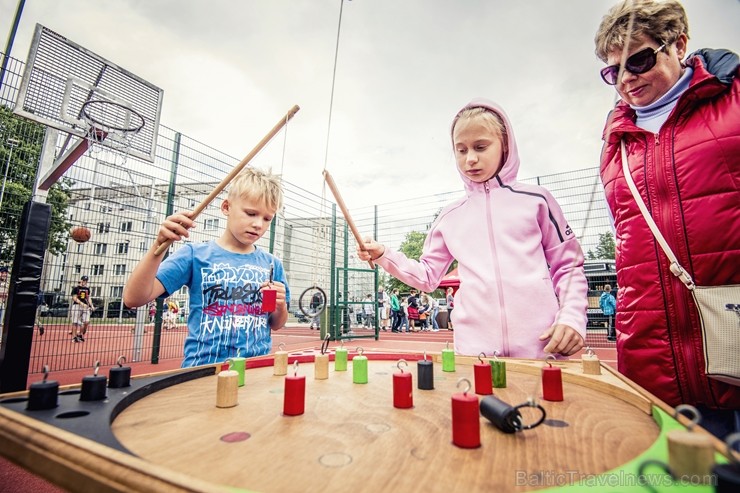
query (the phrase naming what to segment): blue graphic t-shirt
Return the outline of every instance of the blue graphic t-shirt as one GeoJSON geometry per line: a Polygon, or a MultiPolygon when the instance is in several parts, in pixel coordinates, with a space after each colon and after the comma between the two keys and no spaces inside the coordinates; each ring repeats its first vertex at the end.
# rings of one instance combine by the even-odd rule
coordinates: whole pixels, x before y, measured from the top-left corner
{"type": "Polygon", "coordinates": [[[227,251],[214,242],[184,245],[161,264],[157,276],[168,294],[174,293],[184,285],[188,286],[190,293],[188,321],[188,335],[185,342],[182,368],[221,362],[233,356],[249,357],[268,354],[271,348],[271,335],[267,313],[261,313],[262,299],[259,287],[269,279],[271,266],[274,267],[273,280],[285,284],[287,303],[291,298],[282,263],[277,257],[257,247],[253,253],[240,254],[227,251]]]}

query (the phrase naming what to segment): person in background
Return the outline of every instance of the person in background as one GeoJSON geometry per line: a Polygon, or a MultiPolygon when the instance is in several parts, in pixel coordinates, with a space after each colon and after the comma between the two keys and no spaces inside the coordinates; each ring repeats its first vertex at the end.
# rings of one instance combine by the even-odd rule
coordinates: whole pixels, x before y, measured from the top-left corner
{"type": "Polygon", "coordinates": [[[454,291],[453,287],[448,287],[446,291],[446,301],[448,316],[448,330],[454,330],[451,318],[452,316],[452,312],[454,308],[454,291]]]}
{"type": "Polygon", "coordinates": [[[375,323],[375,315],[376,311],[375,304],[372,294],[367,294],[365,300],[365,304],[363,305],[364,319],[364,328],[373,328],[375,323]]]}
{"type": "Polygon", "coordinates": [[[380,326],[382,330],[387,331],[390,321],[389,314],[390,316],[390,297],[385,291],[384,287],[381,284],[378,288],[377,301],[378,299],[378,318],[380,322],[380,326]]]}
{"type": "Polygon", "coordinates": [[[407,299],[407,316],[409,325],[409,332],[418,332],[418,329],[416,329],[416,322],[420,320],[419,310],[420,308],[420,302],[419,298],[415,289],[411,289],[410,294],[407,299]]]}
{"type": "Polygon", "coordinates": [[[0,328],[4,323],[5,310],[9,293],[8,268],[5,266],[0,266],[0,328]]]}
{"type": "Polygon", "coordinates": [[[439,305],[436,299],[432,296],[428,294],[428,299],[430,307],[430,311],[429,315],[431,327],[431,331],[438,332],[439,330],[439,325],[437,321],[437,316],[439,312],[439,305]]]}
{"type": "Polygon", "coordinates": [[[163,327],[165,330],[176,329],[178,328],[177,324],[177,320],[179,311],[179,306],[177,302],[171,298],[167,298],[166,303],[165,302],[166,310],[163,317],[164,321],[163,327]]]}
{"type": "Polygon", "coordinates": [[[607,340],[612,342],[616,340],[616,336],[613,321],[614,316],[616,312],[616,300],[612,294],[611,295],[612,288],[610,284],[605,284],[604,288],[599,300],[599,305],[602,312],[607,318],[607,340]]]}
{"type": "Polygon", "coordinates": [[[315,329],[320,330],[320,313],[319,311],[324,302],[323,296],[320,291],[316,291],[312,296],[310,306],[311,311],[316,314],[312,318],[309,329],[310,328],[311,330],[315,329]]]}
{"type": "Polygon", "coordinates": [[[164,260],[156,251],[164,243],[188,238],[195,224],[192,211],[175,213],[164,220],[151,247],[133,271],[124,287],[123,299],[126,306],[139,307],[162,295],[168,296],[187,284],[189,294],[188,333],[185,339],[183,368],[222,362],[233,356],[249,357],[268,354],[272,345],[271,331],[281,329],[287,321],[290,295],[282,262],[276,257],[255,244],[269,230],[271,222],[282,206],[283,194],[279,177],[253,167],[247,167],[234,178],[220,207],[221,212],[226,218],[226,227],[218,239],[207,242],[189,242],[182,245],[164,260]],[[263,312],[262,291],[273,288],[276,299],[274,312],[263,312]]]}
{"type": "Polygon", "coordinates": [[[740,387],[706,377],[700,317],[689,289],[671,273],[670,263],[656,242],[627,185],[622,167],[621,142],[626,150],[628,170],[658,229],[694,282],[700,286],[740,285],[740,96],[740,62],[736,54],[726,50],[702,49],[688,54],[688,19],[682,4],[675,0],[631,0],[617,2],[603,18],[595,36],[595,53],[607,65],[600,72],[605,83],[613,87],[620,98],[606,120],[600,166],[600,173],[610,211],[615,223],[618,290],[616,322],[618,369],[622,373],[670,405],[689,404],[698,408],[702,416],[700,424],[721,439],[738,429],[740,418],[740,387]]]}
{"type": "Polygon", "coordinates": [[[358,255],[362,261],[372,260],[402,282],[424,291],[435,290],[456,258],[461,284],[455,298],[455,351],[464,355],[495,354],[526,358],[543,358],[549,354],[571,356],[583,347],[586,327],[587,283],[583,268],[584,257],[579,243],[554,197],[541,186],[521,183],[517,179],[520,163],[511,123],[502,108],[491,101],[476,99],[463,107],[453,118],[451,134],[458,170],[465,187],[466,196],[442,210],[429,231],[419,260],[409,259],[403,254],[367,238],[358,255]]]}
{"type": "Polygon", "coordinates": [[[408,297],[402,297],[400,304],[401,306],[401,311],[400,315],[401,319],[401,322],[399,326],[399,332],[404,332],[404,327],[406,333],[410,332],[410,326],[408,312],[408,297]]]}
{"type": "Polygon", "coordinates": [[[89,276],[83,275],[80,279],[77,286],[73,288],[71,293],[72,299],[71,316],[73,328],[73,342],[77,343],[85,341],[85,336],[89,326],[91,312],[95,309],[90,296],[90,289],[88,285],[89,276]]]}
{"type": "Polygon", "coordinates": [[[403,318],[400,300],[399,299],[399,289],[393,289],[390,299],[391,309],[391,324],[392,322],[391,331],[394,332],[398,332],[402,322],[403,318]]]}

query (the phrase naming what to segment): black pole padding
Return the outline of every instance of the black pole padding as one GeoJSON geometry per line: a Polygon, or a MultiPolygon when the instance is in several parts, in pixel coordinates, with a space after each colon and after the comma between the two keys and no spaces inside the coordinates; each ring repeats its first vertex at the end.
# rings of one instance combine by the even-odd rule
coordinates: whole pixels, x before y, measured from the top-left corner
{"type": "Polygon", "coordinates": [[[2,342],[0,346],[0,393],[12,392],[25,390],[28,377],[32,342],[43,268],[44,258],[51,221],[51,205],[30,200],[24,207],[18,234],[2,331],[2,342]]]}

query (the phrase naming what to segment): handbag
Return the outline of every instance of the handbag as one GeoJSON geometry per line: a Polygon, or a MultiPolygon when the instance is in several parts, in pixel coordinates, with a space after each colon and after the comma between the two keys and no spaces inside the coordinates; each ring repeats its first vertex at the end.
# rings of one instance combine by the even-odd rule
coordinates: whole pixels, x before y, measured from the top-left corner
{"type": "Polygon", "coordinates": [[[708,286],[696,286],[689,274],[680,264],[650,215],[644,202],[638,192],[629,170],[625,145],[623,140],[621,146],[622,167],[626,182],[642,214],[659,245],[669,260],[671,273],[679,279],[691,293],[699,313],[702,335],[705,366],[705,373],[708,377],[734,385],[740,385],[740,285],[708,286]]]}

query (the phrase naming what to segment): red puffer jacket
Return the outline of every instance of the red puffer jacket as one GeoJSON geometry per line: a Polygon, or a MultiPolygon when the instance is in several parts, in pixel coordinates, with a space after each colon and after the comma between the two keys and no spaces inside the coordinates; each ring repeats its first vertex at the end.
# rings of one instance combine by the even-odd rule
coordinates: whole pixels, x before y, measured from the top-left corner
{"type": "Polygon", "coordinates": [[[669,270],[669,263],[640,213],[623,177],[619,146],[620,139],[625,140],[631,174],[654,220],[681,264],[699,286],[740,284],[740,81],[737,55],[725,51],[705,50],[686,61],[695,70],[690,85],[657,135],[635,126],[635,111],[620,101],[606,122],[600,172],[616,227],[617,272],[619,285],[616,323],[619,371],[671,405],[702,404],[712,408],[740,408],[740,388],[706,378],[698,313],[689,291],[669,270]]]}

